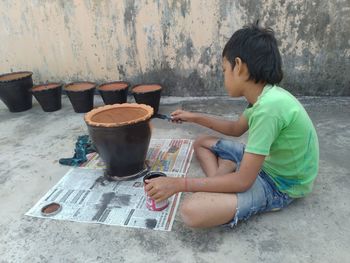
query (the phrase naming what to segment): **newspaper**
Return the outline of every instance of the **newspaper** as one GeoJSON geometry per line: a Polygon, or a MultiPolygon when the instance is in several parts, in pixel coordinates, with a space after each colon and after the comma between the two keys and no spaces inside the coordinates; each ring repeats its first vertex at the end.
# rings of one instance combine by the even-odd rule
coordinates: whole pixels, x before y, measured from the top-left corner
{"type": "MultiPolygon", "coordinates": [[[[80,167],[70,169],[60,181],[38,201],[36,205],[27,212],[26,215],[36,217],[90,223],[96,223],[120,226],[152,229],[156,230],[171,231],[181,193],[175,195],[169,198],[169,204],[167,208],[159,212],[148,210],[145,205],[146,200],[144,191],[142,178],[126,181],[108,181],[104,176],[104,165],[97,153],[89,155],[89,160],[80,167]],[[63,209],[57,214],[50,216],[43,215],[40,210],[46,205],[53,202],[59,203],[63,209]]],[[[164,140],[158,139],[151,140],[147,156],[152,171],[161,171],[172,177],[182,177],[186,176],[191,160],[193,152],[191,140],[181,139],[168,139],[164,140]]]]}

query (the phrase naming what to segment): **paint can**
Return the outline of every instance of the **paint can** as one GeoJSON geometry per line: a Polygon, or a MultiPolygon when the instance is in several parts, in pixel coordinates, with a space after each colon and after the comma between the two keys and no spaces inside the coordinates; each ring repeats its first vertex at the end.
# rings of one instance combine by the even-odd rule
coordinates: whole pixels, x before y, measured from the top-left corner
{"type": "MultiPolygon", "coordinates": [[[[169,203],[169,201],[168,200],[164,200],[160,202],[156,203],[155,200],[148,196],[146,192],[145,191],[146,199],[146,206],[149,210],[154,211],[161,211],[168,207],[169,203]]],[[[147,180],[159,177],[166,177],[166,174],[165,174],[161,172],[150,172],[146,174],[143,179],[144,184],[146,184],[145,180],[147,180]]]]}

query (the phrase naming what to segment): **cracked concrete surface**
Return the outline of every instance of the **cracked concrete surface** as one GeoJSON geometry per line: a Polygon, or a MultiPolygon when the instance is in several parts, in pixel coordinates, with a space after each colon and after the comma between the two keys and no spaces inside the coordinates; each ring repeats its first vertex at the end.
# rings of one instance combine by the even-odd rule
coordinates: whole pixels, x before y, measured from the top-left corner
{"type": "MultiPolygon", "coordinates": [[[[201,262],[334,262],[348,262],[350,258],[349,246],[350,242],[350,101],[349,97],[336,98],[332,97],[313,98],[307,97],[300,98],[316,127],[320,144],[320,170],[312,195],[295,202],[285,210],[256,216],[232,229],[221,227],[204,230],[191,229],[184,226],[178,214],[171,232],[156,231],[43,219],[23,216],[71,167],[58,165],[58,158],[71,157],[77,136],[88,133],[82,114],[74,113],[68,99],[63,95],[63,108],[59,111],[45,114],[35,100],[32,109],[21,113],[10,113],[1,101],[0,104],[0,262],[86,262],[201,262]]],[[[236,118],[246,105],[245,101],[225,97],[207,98],[169,98],[162,98],[160,113],[169,113],[179,107],[229,118],[236,118]]],[[[194,138],[201,133],[214,133],[207,129],[188,123],[178,125],[155,119],[152,121],[153,129],[152,138],[194,138]]],[[[193,158],[188,176],[193,177],[203,176],[197,161],[193,158]]],[[[95,106],[102,105],[101,97],[95,96],[95,106]]],[[[245,143],[246,136],[237,139],[245,143]]]]}

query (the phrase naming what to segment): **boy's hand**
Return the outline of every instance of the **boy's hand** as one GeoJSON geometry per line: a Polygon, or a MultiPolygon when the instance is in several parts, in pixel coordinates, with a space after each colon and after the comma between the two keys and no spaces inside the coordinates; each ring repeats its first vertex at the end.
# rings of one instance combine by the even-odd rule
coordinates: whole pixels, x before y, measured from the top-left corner
{"type": "Polygon", "coordinates": [[[186,122],[193,122],[195,115],[194,113],[178,109],[172,113],[171,112],[172,121],[175,122],[179,123],[186,122]]]}
{"type": "Polygon", "coordinates": [[[146,192],[148,196],[155,200],[156,202],[160,202],[166,199],[180,191],[180,180],[176,180],[179,178],[163,177],[160,177],[148,180],[145,181],[146,185],[144,187],[146,192]]]}

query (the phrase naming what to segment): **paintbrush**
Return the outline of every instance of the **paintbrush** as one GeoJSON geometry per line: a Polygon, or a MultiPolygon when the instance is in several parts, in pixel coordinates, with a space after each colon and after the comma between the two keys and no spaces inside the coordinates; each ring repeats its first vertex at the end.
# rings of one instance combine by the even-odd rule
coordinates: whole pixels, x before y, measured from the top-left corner
{"type": "Polygon", "coordinates": [[[156,118],[157,118],[165,120],[172,121],[172,117],[168,115],[162,114],[161,114],[158,113],[153,116],[156,118]]]}

